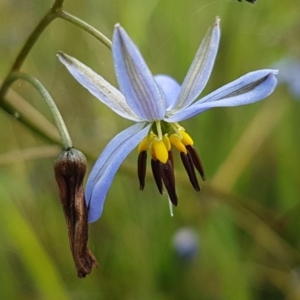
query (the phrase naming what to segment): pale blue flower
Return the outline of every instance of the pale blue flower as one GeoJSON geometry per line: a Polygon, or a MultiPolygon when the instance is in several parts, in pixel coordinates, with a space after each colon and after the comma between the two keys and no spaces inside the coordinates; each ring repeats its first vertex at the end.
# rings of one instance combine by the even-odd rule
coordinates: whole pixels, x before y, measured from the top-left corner
{"type": "Polygon", "coordinates": [[[300,96],[300,60],[295,57],[287,57],[275,63],[274,66],[280,70],[280,72],[278,76],[278,83],[280,84],[284,84],[287,86],[288,90],[293,97],[298,100],[299,100],[300,96]]]}
{"type": "Polygon", "coordinates": [[[115,88],[103,78],[74,58],[62,53],[58,54],[60,60],[67,68],[74,78],[95,96],[119,115],[136,123],[123,131],[113,138],[101,154],[94,166],[89,176],[86,188],[86,199],[89,210],[89,222],[95,221],[101,216],[106,196],[116,172],[123,161],[132,150],[139,145],[138,174],[140,182],[140,189],[144,188],[146,165],[147,150],[150,150],[152,171],[160,193],[162,193],[164,185],[173,204],[177,205],[173,167],[173,161],[171,153],[171,144],[180,151],[181,158],[193,186],[197,192],[200,188],[195,174],[194,167],[199,171],[200,175],[204,178],[203,170],[198,156],[193,146],[193,140],[177,122],[185,120],[214,107],[238,106],[256,102],[266,97],[272,93],[277,83],[275,76],[276,70],[267,69],[251,72],[228,84],[201,99],[197,98],[203,90],[210,76],[218,49],[220,36],[219,17],[215,22],[206,35],[199,48],[181,87],[173,78],[164,75],[152,76],[150,71],[137,47],[119,24],[115,26],[112,43],[112,50],[116,75],[120,91],[115,88]]]}
{"type": "Polygon", "coordinates": [[[172,243],[175,250],[179,258],[185,261],[191,261],[196,258],[199,254],[199,250],[200,242],[199,238],[197,234],[193,229],[185,227],[182,227],[176,231],[173,237],[172,243]]]}

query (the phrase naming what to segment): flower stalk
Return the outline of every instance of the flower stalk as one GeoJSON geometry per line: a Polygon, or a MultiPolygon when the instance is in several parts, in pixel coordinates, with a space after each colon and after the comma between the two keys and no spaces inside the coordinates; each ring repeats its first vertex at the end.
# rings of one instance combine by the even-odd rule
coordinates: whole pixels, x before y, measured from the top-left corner
{"type": "MultiPolygon", "coordinates": [[[[93,36],[109,48],[110,48],[111,44],[110,40],[101,33],[88,24],[66,12],[63,11],[64,0],[55,0],[53,5],[39,22],[33,30],[27,39],[24,45],[17,56],[8,74],[2,84],[0,88],[0,107],[8,113],[12,115],[16,115],[15,107],[14,107],[7,101],[5,101],[5,97],[10,86],[15,79],[16,72],[20,71],[21,68],[25,60],[33,47],[38,40],[41,35],[51,22],[58,17],[72,23],[93,36]]],[[[30,129],[32,129],[43,136],[48,139],[50,138],[53,142],[57,143],[57,140],[48,135],[42,128],[38,128],[32,127],[32,123],[27,119],[30,119],[30,116],[25,116],[19,120],[30,129]]],[[[65,145],[67,145],[69,141],[65,140],[65,145]]]]}
{"type": "Polygon", "coordinates": [[[72,147],[73,145],[72,141],[65,124],[59,110],[58,109],[53,99],[47,90],[41,83],[39,80],[33,77],[28,74],[21,72],[16,72],[16,71],[11,73],[9,79],[11,80],[8,82],[12,82],[18,79],[22,79],[26,81],[32,85],[34,87],[35,87],[47,104],[50,110],[55,122],[57,128],[59,132],[63,149],[68,149],[72,147]]]}

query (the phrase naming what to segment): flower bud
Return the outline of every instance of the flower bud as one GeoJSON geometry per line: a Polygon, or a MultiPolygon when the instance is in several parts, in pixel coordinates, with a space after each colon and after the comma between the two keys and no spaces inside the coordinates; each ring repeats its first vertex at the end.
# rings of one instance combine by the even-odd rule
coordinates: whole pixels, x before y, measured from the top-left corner
{"type": "Polygon", "coordinates": [[[88,231],[87,210],[83,186],[83,182],[86,171],[86,159],[82,152],[73,148],[67,150],[63,150],[56,160],[54,168],[55,172],[55,177],[59,188],[60,196],[66,221],[68,230],[70,246],[77,271],[78,277],[83,278],[91,272],[93,266],[97,267],[98,264],[94,256],[87,246],[88,238],[88,231]]]}

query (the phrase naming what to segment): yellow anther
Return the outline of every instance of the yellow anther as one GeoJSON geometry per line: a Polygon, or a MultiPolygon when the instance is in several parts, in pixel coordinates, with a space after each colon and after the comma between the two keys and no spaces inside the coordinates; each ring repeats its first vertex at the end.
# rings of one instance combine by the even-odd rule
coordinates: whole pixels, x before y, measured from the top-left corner
{"type": "Polygon", "coordinates": [[[152,150],[153,150],[156,157],[159,161],[163,163],[167,163],[168,157],[168,151],[165,144],[163,140],[160,140],[155,138],[152,143],[152,150]]]}
{"type": "Polygon", "coordinates": [[[186,154],[187,152],[185,145],[183,144],[181,140],[177,134],[173,134],[170,136],[170,140],[172,144],[178,151],[183,152],[186,154]]]}
{"type": "Polygon", "coordinates": [[[148,136],[146,137],[142,140],[138,146],[138,153],[142,152],[143,151],[147,151],[148,149],[148,136]]]}
{"type": "Polygon", "coordinates": [[[167,151],[170,151],[171,149],[171,143],[169,138],[167,134],[166,133],[163,137],[163,141],[166,147],[167,151]]]}
{"type": "Polygon", "coordinates": [[[156,155],[154,151],[153,147],[151,147],[151,155],[152,159],[156,161],[157,159],[156,155]]]}
{"type": "Polygon", "coordinates": [[[181,137],[182,135],[182,139],[181,141],[185,146],[192,145],[194,144],[193,140],[190,136],[190,135],[185,132],[185,131],[180,131],[181,137]]]}
{"type": "Polygon", "coordinates": [[[155,136],[157,136],[152,132],[146,136],[140,143],[138,146],[138,153],[142,152],[143,151],[147,151],[149,148],[150,144],[155,136]]]}

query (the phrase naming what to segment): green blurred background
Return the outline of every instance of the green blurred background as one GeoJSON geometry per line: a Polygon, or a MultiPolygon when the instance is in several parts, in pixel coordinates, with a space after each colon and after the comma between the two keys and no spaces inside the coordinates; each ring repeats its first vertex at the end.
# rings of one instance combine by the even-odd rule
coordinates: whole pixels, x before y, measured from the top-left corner
{"type": "MultiPolygon", "coordinates": [[[[182,299],[226,300],[263,299],[300,299],[300,217],[299,193],[300,139],[299,130],[300,104],[285,85],[279,85],[274,94],[262,102],[246,107],[214,109],[181,124],[192,134],[203,161],[208,180],[203,185],[200,193],[194,192],[181,165],[179,155],[175,154],[177,189],[180,202],[174,217],[170,217],[166,197],[159,195],[153,179],[148,175],[145,191],[140,192],[136,172],[137,152],[133,151],[118,171],[108,195],[104,213],[100,220],[90,225],[89,246],[99,261],[99,267],[84,279],[78,279],[69,247],[66,228],[53,170],[53,163],[61,148],[41,137],[1,110],[0,161],[0,299],[155,299],[159,300],[182,299]],[[174,237],[181,228],[188,228],[196,234],[193,256],[182,257],[174,246],[174,237]]],[[[254,6],[246,1],[174,0],[107,0],[71,1],[65,0],[65,10],[79,17],[110,37],[115,23],[120,22],[139,47],[153,73],[167,73],[182,81],[201,40],[216,16],[221,18],[222,37],[218,57],[205,94],[250,71],[272,67],[277,61],[290,57],[300,58],[300,23],[299,0],[258,0],[254,6]]],[[[111,52],[92,36],[58,18],[46,30],[32,50],[21,69],[39,79],[53,96],[63,116],[76,147],[87,154],[90,169],[94,160],[113,136],[131,124],[112,112],[80,86],[57,60],[56,53],[61,50],[77,58],[115,84],[111,52]]],[[[51,0],[0,0],[0,78],[3,80],[27,37],[52,4],[51,0]]],[[[18,80],[12,88],[52,122],[52,116],[40,95],[27,83],[18,80]]]]}

